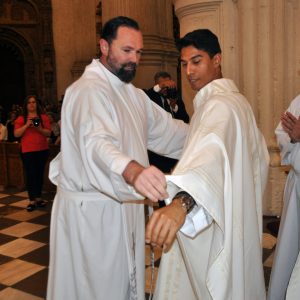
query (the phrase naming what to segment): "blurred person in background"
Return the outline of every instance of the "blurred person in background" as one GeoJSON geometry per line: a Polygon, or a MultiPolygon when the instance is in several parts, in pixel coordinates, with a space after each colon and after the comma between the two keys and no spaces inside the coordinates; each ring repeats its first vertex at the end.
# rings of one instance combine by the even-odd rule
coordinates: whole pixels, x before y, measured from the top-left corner
{"type": "Polygon", "coordinates": [[[9,114],[9,118],[6,124],[7,130],[7,141],[10,142],[17,142],[21,139],[15,137],[14,134],[14,124],[17,117],[17,112],[15,111],[11,111],[9,114]]]}
{"type": "Polygon", "coordinates": [[[2,123],[0,118],[0,142],[2,141],[6,141],[7,139],[7,129],[5,125],[3,124],[2,123]]]}
{"type": "Polygon", "coordinates": [[[41,199],[44,171],[49,154],[47,137],[49,137],[51,132],[51,128],[49,119],[47,115],[42,113],[42,109],[35,95],[28,95],[24,102],[23,115],[18,117],[15,122],[14,136],[21,139],[21,155],[24,167],[26,178],[26,184],[30,202],[26,210],[30,212],[39,207],[44,207],[47,202],[41,199]]]}
{"type": "MultiPolygon", "coordinates": [[[[268,292],[268,300],[282,300],[286,299],[286,292],[290,281],[291,275],[299,253],[300,247],[300,180],[299,176],[300,172],[300,95],[298,95],[291,103],[285,112],[282,113],[279,123],[275,131],[280,152],[281,158],[281,165],[290,165],[291,167],[285,185],[283,199],[283,207],[274,257],[268,292]]],[[[300,298],[299,294],[297,299],[300,298]]]]}

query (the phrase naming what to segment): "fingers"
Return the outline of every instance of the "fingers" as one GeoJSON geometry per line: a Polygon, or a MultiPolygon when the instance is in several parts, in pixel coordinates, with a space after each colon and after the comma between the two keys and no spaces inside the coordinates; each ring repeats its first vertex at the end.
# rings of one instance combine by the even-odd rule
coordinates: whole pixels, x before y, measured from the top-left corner
{"type": "Polygon", "coordinates": [[[172,245],[176,237],[177,232],[178,231],[174,229],[176,228],[171,228],[165,241],[163,246],[163,250],[165,253],[168,252],[172,245]]]}
{"type": "Polygon", "coordinates": [[[286,111],[285,115],[289,118],[290,122],[295,123],[297,122],[297,118],[291,113],[287,111],[286,111]]]}
{"type": "Polygon", "coordinates": [[[167,80],[163,82],[162,82],[160,87],[163,88],[176,88],[176,83],[172,80],[167,80]]]}
{"type": "Polygon", "coordinates": [[[284,131],[290,135],[293,130],[294,127],[297,120],[291,113],[287,112],[283,114],[282,113],[281,120],[281,124],[284,131]]]}
{"type": "Polygon", "coordinates": [[[178,230],[177,226],[174,226],[174,222],[171,221],[173,220],[164,220],[160,214],[158,217],[154,215],[153,214],[146,228],[146,243],[151,243],[152,247],[153,246],[163,247],[164,251],[165,252],[170,251],[169,250],[173,243],[176,237],[176,234],[178,230]]]}
{"type": "Polygon", "coordinates": [[[162,200],[168,198],[168,194],[166,188],[166,181],[165,176],[160,170],[153,166],[151,166],[148,168],[143,170],[137,177],[133,184],[137,191],[141,193],[146,197],[152,201],[157,202],[158,200],[162,200]]]}
{"type": "Polygon", "coordinates": [[[145,168],[135,161],[134,160],[129,162],[122,174],[126,182],[133,186],[136,190],[138,192],[145,197],[154,202],[168,198],[168,194],[166,188],[167,185],[165,175],[156,167],[152,166],[145,168]]]}
{"type": "Polygon", "coordinates": [[[150,243],[154,246],[164,246],[164,251],[168,251],[176,238],[176,234],[183,224],[185,220],[186,213],[178,203],[172,203],[165,207],[155,211],[152,215],[146,227],[146,242],[150,243]]]}
{"type": "MultiPolygon", "coordinates": [[[[163,246],[165,242],[168,237],[172,224],[172,220],[167,218],[166,217],[163,212],[165,208],[163,208],[154,212],[149,221],[146,228],[146,241],[147,243],[151,243],[152,246],[163,246]]],[[[176,230],[175,233],[176,235],[176,230]]]]}
{"type": "Polygon", "coordinates": [[[154,240],[154,238],[160,230],[162,225],[160,221],[159,223],[160,215],[160,210],[156,210],[152,215],[146,227],[145,236],[146,243],[150,243],[150,241],[152,245],[155,245],[156,243],[156,237],[154,240]]]}

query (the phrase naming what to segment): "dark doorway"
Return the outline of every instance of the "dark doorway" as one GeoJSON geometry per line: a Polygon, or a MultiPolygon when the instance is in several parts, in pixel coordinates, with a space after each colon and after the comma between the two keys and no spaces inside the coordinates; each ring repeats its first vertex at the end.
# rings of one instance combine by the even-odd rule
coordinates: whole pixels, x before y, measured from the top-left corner
{"type": "Polygon", "coordinates": [[[0,102],[6,113],[6,115],[10,111],[13,104],[17,104],[22,105],[25,97],[25,89],[24,66],[24,59],[22,54],[20,50],[14,45],[6,41],[0,40],[0,102]]]}

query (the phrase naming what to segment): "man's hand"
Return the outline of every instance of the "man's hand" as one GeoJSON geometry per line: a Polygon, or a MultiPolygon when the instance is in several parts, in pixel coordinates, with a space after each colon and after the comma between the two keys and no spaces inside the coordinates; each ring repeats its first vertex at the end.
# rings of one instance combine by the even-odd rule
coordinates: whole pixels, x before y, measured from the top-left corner
{"type": "Polygon", "coordinates": [[[176,88],[176,83],[171,79],[167,79],[165,80],[161,80],[161,83],[160,81],[159,86],[161,90],[167,88],[176,88]]]}
{"type": "Polygon", "coordinates": [[[177,231],[180,229],[185,221],[186,216],[186,212],[178,199],[174,199],[171,204],[167,206],[157,210],[153,213],[147,225],[146,230],[146,243],[150,243],[154,246],[163,246],[164,252],[167,252],[170,248],[175,240],[177,231]]]}
{"type": "Polygon", "coordinates": [[[294,115],[287,111],[288,112],[283,113],[281,117],[281,123],[284,130],[289,136],[292,139],[298,141],[296,140],[300,140],[300,118],[297,119],[294,115]]]}
{"type": "Polygon", "coordinates": [[[177,103],[177,99],[169,99],[169,103],[173,110],[175,110],[177,103]]]}
{"type": "Polygon", "coordinates": [[[139,164],[135,161],[131,161],[127,166],[122,174],[126,182],[134,187],[136,191],[150,200],[154,202],[168,198],[168,194],[166,188],[167,185],[165,175],[159,169],[154,166],[152,166],[145,168],[139,164]]]}
{"type": "Polygon", "coordinates": [[[298,118],[297,122],[296,122],[290,135],[291,139],[295,140],[296,141],[300,141],[300,118],[298,118]]]}

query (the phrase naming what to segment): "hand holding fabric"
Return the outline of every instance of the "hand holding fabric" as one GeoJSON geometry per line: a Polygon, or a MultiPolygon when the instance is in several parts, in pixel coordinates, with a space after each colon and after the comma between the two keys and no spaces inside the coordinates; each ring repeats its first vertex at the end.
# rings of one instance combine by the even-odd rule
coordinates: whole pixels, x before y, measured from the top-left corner
{"type": "Polygon", "coordinates": [[[123,176],[127,183],[131,185],[135,188],[137,192],[154,202],[168,198],[168,194],[166,188],[167,184],[166,183],[165,175],[159,169],[154,166],[152,166],[145,168],[139,164],[135,161],[131,161],[127,166],[123,172],[123,176]]]}
{"type": "Polygon", "coordinates": [[[176,234],[185,222],[186,214],[185,210],[178,199],[174,199],[171,204],[167,206],[157,210],[153,213],[147,225],[146,230],[146,242],[150,243],[154,246],[163,246],[164,252],[170,251],[169,250],[175,240],[176,234]]]}

